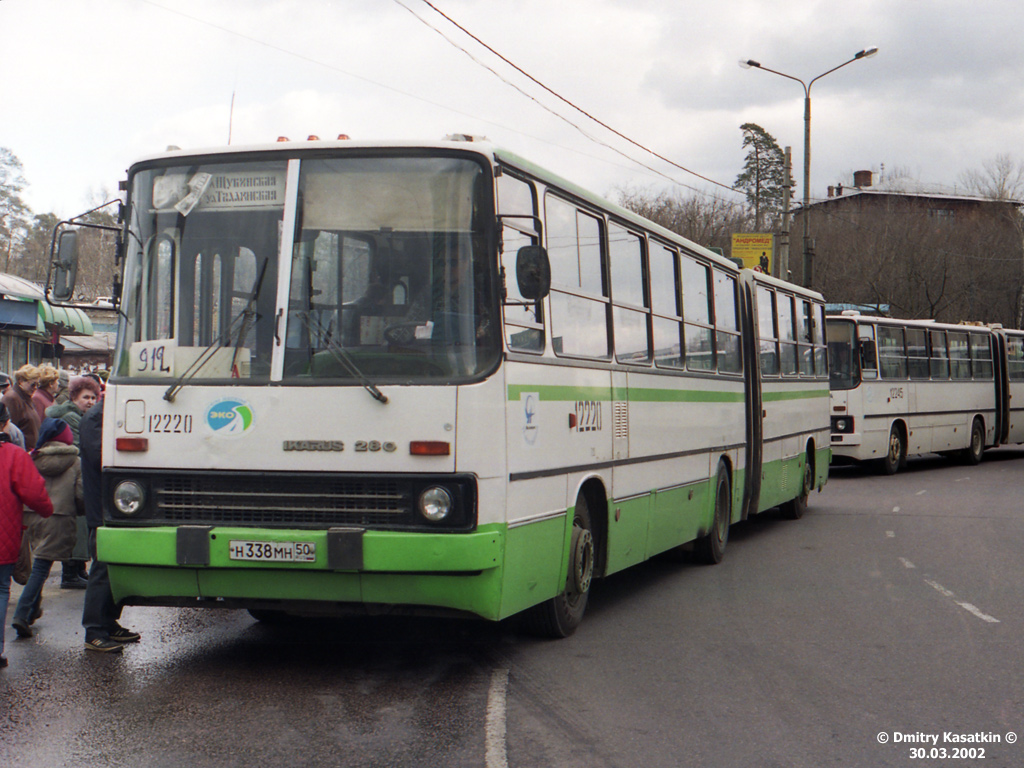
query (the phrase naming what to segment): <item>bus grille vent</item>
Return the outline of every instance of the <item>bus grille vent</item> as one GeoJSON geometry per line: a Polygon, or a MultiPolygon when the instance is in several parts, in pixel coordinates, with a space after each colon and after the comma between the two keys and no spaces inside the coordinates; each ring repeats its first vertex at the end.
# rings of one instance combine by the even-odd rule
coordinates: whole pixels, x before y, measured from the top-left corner
{"type": "MultiPolygon", "coordinates": [[[[376,529],[408,530],[427,527],[427,523],[416,510],[416,499],[430,478],[303,475],[197,473],[193,475],[167,474],[153,478],[154,508],[152,519],[172,524],[201,524],[270,527],[326,528],[339,525],[353,525],[376,529]]],[[[475,525],[475,487],[462,480],[445,482],[456,501],[457,512],[447,524],[430,528],[467,529],[475,525]]]]}
{"type": "Polygon", "coordinates": [[[623,439],[628,438],[629,430],[629,417],[628,402],[624,401],[613,402],[613,418],[614,438],[619,439],[623,439]]]}

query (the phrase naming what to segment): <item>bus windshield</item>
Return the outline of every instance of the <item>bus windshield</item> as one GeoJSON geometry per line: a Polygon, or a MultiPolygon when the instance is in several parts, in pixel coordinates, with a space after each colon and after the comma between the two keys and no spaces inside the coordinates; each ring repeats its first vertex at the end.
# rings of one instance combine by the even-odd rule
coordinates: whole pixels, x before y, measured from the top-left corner
{"type": "Polygon", "coordinates": [[[203,378],[205,383],[328,383],[332,384],[437,383],[484,375],[496,366],[501,346],[495,271],[493,198],[484,165],[466,158],[391,155],[232,163],[142,169],[133,176],[123,308],[127,319],[116,375],[137,378],[203,378]],[[283,266],[280,253],[290,245],[289,263],[283,266]]]}
{"type": "Polygon", "coordinates": [[[860,370],[858,359],[855,332],[856,325],[852,322],[828,320],[827,327],[830,383],[830,388],[834,390],[848,390],[857,387],[860,382],[860,370]]]}

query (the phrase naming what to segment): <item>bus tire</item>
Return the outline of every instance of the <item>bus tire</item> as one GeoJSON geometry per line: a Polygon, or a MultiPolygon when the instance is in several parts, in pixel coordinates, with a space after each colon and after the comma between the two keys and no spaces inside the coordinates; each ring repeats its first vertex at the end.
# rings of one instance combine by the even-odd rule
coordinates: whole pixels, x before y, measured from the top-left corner
{"type": "Polygon", "coordinates": [[[985,446],[984,426],[980,418],[975,418],[972,425],[970,444],[967,448],[962,451],[961,456],[964,462],[968,465],[974,466],[981,462],[985,446]]]}
{"type": "Polygon", "coordinates": [[[718,468],[715,484],[715,497],[714,516],[711,530],[705,535],[695,540],[694,553],[698,562],[710,565],[719,563],[723,558],[731,523],[731,487],[728,470],[721,461],[718,468]]]}
{"type": "Polygon", "coordinates": [[[574,513],[567,578],[565,589],[562,593],[527,610],[525,617],[528,630],[533,634],[544,638],[559,639],[572,635],[582,622],[589,596],[594,570],[596,551],[591,518],[585,496],[581,493],[576,502],[574,513]]]}
{"type": "Polygon", "coordinates": [[[801,492],[797,497],[781,504],[779,508],[782,518],[794,520],[800,519],[807,509],[809,496],[814,483],[814,470],[811,456],[809,453],[805,458],[801,492]]]}
{"type": "Polygon", "coordinates": [[[886,456],[880,462],[880,467],[883,474],[888,475],[895,475],[901,467],[905,465],[907,448],[902,431],[896,423],[891,427],[886,456]]]}

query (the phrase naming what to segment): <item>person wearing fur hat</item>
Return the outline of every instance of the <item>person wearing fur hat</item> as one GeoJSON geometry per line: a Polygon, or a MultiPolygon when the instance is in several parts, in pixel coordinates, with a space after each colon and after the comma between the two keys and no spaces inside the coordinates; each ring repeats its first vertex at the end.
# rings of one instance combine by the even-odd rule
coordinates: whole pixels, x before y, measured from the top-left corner
{"type": "Polygon", "coordinates": [[[42,423],[36,447],[31,453],[36,467],[44,478],[46,490],[53,504],[53,515],[47,519],[28,511],[24,516],[27,532],[30,537],[33,553],[32,571],[19,599],[12,623],[19,637],[31,637],[34,633],[31,625],[41,614],[41,596],[43,585],[50,572],[53,562],[71,559],[76,537],[76,517],[84,512],[81,468],[78,449],[74,445],[70,426],[63,420],[48,418],[42,423]]]}
{"type": "Polygon", "coordinates": [[[9,419],[6,407],[0,402],[0,668],[7,667],[7,658],[3,655],[4,645],[4,630],[10,594],[10,583],[21,548],[23,507],[27,506],[42,518],[52,515],[53,507],[46,490],[44,481],[28,454],[19,447],[13,445],[4,429],[9,419]]]}

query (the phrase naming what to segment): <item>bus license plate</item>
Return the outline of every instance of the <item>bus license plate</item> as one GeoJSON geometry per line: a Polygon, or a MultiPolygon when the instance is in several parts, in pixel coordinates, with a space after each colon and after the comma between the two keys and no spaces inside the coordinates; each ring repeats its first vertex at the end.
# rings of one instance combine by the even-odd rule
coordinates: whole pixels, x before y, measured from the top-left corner
{"type": "Polygon", "coordinates": [[[229,559],[236,560],[266,562],[316,562],[316,544],[312,542],[279,542],[230,540],[229,545],[229,559]]]}

